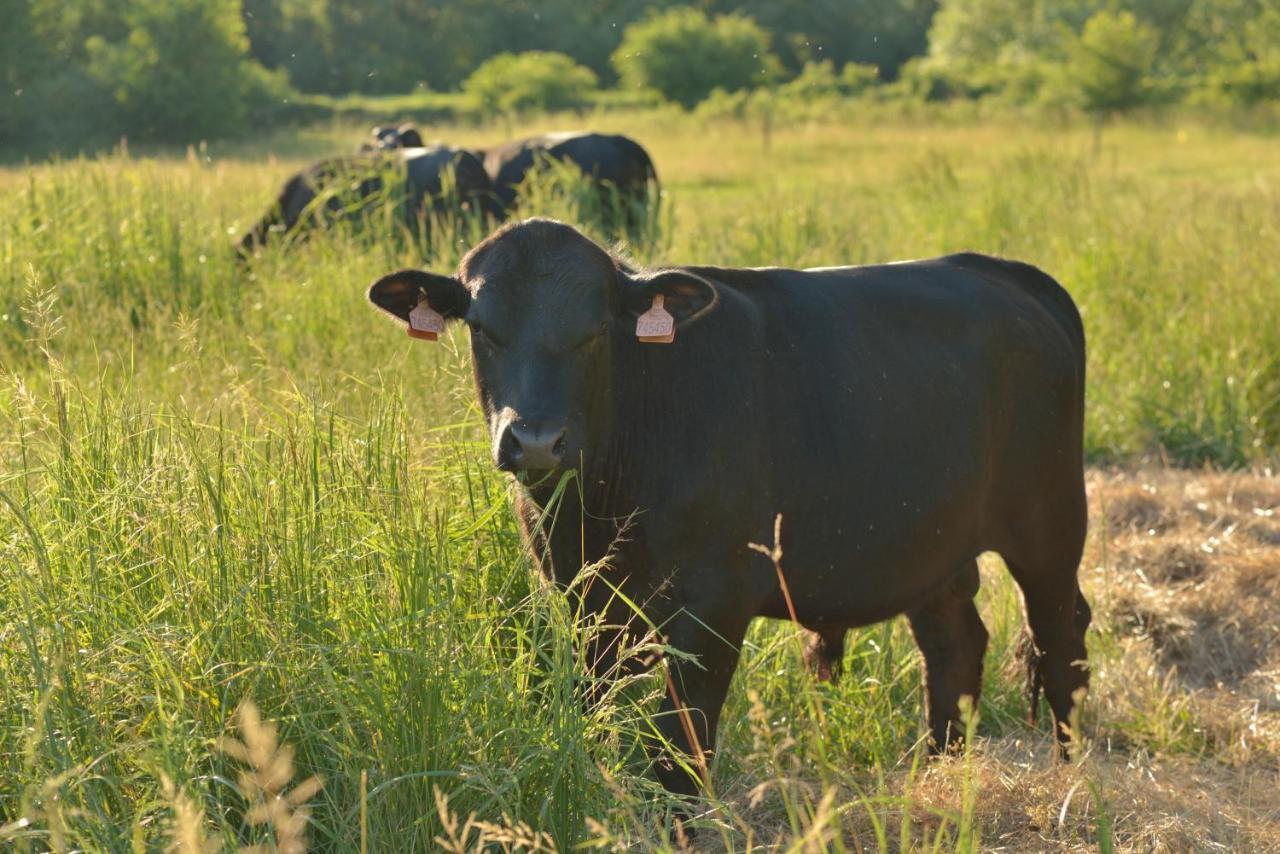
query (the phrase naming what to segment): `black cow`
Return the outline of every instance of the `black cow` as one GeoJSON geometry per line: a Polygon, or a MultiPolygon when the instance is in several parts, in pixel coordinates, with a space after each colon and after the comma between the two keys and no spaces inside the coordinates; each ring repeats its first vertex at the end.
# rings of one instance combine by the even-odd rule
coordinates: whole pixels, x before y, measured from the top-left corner
{"type": "Polygon", "coordinates": [[[510,208],[516,201],[518,187],[530,170],[536,166],[540,157],[573,163],[600,186],[611,185],[628,198],[643,200],[651,188],[657,188],[657,176],[652,160],[641,145],[626,136],[576,132],[566,132],[534,137],[506,144],[483,152],[485,166],[504,205],[510,208]]]}
{"type": "Polygon", "coordinates": [[[430,198],[434,214],[448,214],[451,200],[496,219],[500,218],[500,210],[491,182],[480,161],[467,151],[441,146],[428,148],[407,148],[323,160],[293,176],[286,182],[271,209],[239,242],[239,255],[247,257],[277,234],[289,234],[304,225],[333,220],[362,211],[369,200],[386,189],[389,183],[404,189],[394,200],[409,223],[414,224],[430,198]],[[444,194],[443,178],[448,167],[453,169],[455,194],[444,194]]]}
{"type": "Polygon", "coordinates": [[[408,122],[397,126],[391,125],[373,127],[371,131],[372,141],[364,143],[361,147],[361,151],[386,150],[401,148],[420,148],[425,146],[423,139],[417,128],[408,122]]]}
{"type": "MultiPolygon", "coordinates": [[[[1082,450],[1086,342],[1080,317],[1067,291],[1034,266],[973,254],[867,267],[733,269],[701,266],[634,272],[568,225],[533,219],[499,230],[467,254],[456,277],[406,269],[378,280],[368,291],[374,305],[404,322],[421,299],[447,320],[462,319],[469,326],[476,381],[498,468],[518,475],[517,507],[523,533],[545,572],[566,586],[587,562],[603,561],[602,578],[581,592],[586,609],[620,625],[630,617],[610,586],[644,608],[672,646],[697,656],[697,663],[670,660],[673,689],[692,713],[691,733],[708,750],[748,623],[755,616],[788,619],[789,609],[822,639],[817,658],[833,657],[847,629],[906,614],[924,658],[931,745],[941,751],[959,735],[959,697],[978,697],[987,633],[972,600],[979,587],[978,555],[999,551],[1024,595],[1034,649],[1028,660],[1035,706],[1042,686],[1064,744],[1077,690],[1087,686],[1084,636],[1091,612],[1076,583],[1087,523],[1082,450]],[[772,564],[748,545],[771,542],[779,513],[788,603],[772,564]],[[670,344],[660,321],[637,330],[660,297],[674,324],[670,344]],[[573,474],[551,523],[540,514],[566,473],[573,474]]],[[[665,714],[656,722],[673,744],[693,750],[679,715],[665,714]]],[[[674,791],[691,791],[691,778],[662,760],[658,776],[674,791]]]]}

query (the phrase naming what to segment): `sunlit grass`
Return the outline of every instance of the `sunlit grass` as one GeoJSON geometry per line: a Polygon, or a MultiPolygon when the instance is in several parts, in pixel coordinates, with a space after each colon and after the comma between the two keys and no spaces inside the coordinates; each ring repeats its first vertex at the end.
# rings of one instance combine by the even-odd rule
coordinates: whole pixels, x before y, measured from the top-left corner
{"type": "MultiPolygon", "coordinates": [[[[218,748],[243,700],[250,697],[293,750],[298,779],[320,776],[307,837],[319,848],[428,849],[449,838],[657,847],[680,844],[666,798],[644,773],[653,684],[642,681],[590,715],[578,705],[577,633],[564,600],[530,573],[510,514],[506,481],[491,470],[472,401],[465,332],[451,331],[438,346],[417,345],[362,304],[367,283],[398,265],[450,270],[485,230],[481,222],[436,223],[427,241],[393,227],[336,228],[238,268],[231,247],[302,159],[223,158],[217,150],[157,161],[117,156],[0,172],[0,845],[117,850],[166,843],[175,827],[235,845],[263,841],[234,760],[218,748]]],[[[1090,340],[1088,450],[1095,462],[1153,457],[1231,465],[1274,462],[1280,430],[1280,303],[1273,292],[1280,263],[1280,157],[1273,140],[1204,127],[1119,126],[1108,132],[1103,158],[1091,159],[1089,129],[912,122],[774,127],[767,152],[755,128],[659,113],[606,119],[651,149],[666,197],[630,252],[642,262],[808,265],[877,262],[971,248],[1031,260],[1061,280],[1081,303],[1090,340]]],[[[980,604],[992,636],[977,732],[1014,757],[1003,765],[922,762],[918,657],[902,620],[854,633],[840,685],[814,685],[800,666],[792,626],[760,623],[751,630],[724,719],[697,844],[736,848],[800,839],[816,845],[965,848],[997,824],[982,800],[998,796],[1000,769],[1021,767],[1061,803],[1072,783],[1100,784],[1098,799],[1082,784],[1057,835],[1070,844],[1093,844],[1113,830],[1093,804],[1106,804],[1115,769],[1098,758],[1051,772],[1046,733],[1029,730],[1013,655],[1021,622],[1017,594],[996,560],[988,561],[980,604]]],[[[1157,668],[1140,672],[1104,617],[1091,646],[1101,669],[1128,690],[1086,718],[1086,728],[1124,735],[1132,763],[1197,761],[1218,750],[1196,708],[1157,668]]],[[[527,211],[578,219],[595,210],[569,187],[534,186],[527,211]]],[[[430,133],[465,145],[493,141],[496,129],[433,128],[430,133]]],[[[355,145],[340,129],[313,133],[314,147],[355,145]]]]}

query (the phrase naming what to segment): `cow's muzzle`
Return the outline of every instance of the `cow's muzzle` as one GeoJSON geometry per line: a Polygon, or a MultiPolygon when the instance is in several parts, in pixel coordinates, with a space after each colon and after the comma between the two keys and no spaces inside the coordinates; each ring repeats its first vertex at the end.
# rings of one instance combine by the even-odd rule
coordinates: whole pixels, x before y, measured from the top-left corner
{"type": "Polygon", "coordinates": [[[520,420],[512,420],[504,426],[495,444],[495,463],[500,470],[513,473],[526,472],[534,473],[554,471],[562,465],[567,448],[567,428],[561,424],[520,420]]]}

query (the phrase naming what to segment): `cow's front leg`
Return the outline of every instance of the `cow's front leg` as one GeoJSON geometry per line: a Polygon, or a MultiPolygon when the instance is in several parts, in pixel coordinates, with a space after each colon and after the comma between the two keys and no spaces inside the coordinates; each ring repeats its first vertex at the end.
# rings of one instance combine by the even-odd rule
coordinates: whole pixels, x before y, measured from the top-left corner
{"type": "Polygon", "coordinates": [[[697,794],[700,778],[703,783],[715,744],[719,717],[737,663],[749,616],[729,612],[723,600],[704,607],[689,605],[669,619],[661,628],[668,646],[682,653],[666,655],[665,695],[656,724],[663,740],[656,757],[656,776],[668,790],[681,794],[697,794]]]}
{"type": "Polygon", "coordinates": [[[647,671],[653,663],[657,655],[649,651],[648,634],[644,625],[636,626],[637,620],[625,626],[607,625],[591,629],[583,649],[587,682],[583,698],[588,712],[592,712],[610,693],[619,681],[647,671]]]}

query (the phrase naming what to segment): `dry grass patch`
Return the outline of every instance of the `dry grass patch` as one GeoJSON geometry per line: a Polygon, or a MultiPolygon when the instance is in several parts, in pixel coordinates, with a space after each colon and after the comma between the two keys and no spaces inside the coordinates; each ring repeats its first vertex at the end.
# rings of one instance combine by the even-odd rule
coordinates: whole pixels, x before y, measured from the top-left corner
{"type": "MultiPolygon", "coordinates": [[[[1163,676],[1171,676],[1195,701],[1239,709],[1262,718],[1273,735],[1280,726],[1280,690],[1280,508],[1280,479],[1264,474],[1155,470],[1132,473],[1092,473],[1089,480],[1095,532],[1084,562],[1084,573],[1103,622],[1128,655],[1154,658],[1163,676]]],[[[1278,741],[1269,741],[1266,760],[1276,762],[1278,741]]]]}
{"type": "MultiPolygon", "coordinates": [[[[1280,846],[1280,828],[1274,776],[1260,771],[1245,773],[1186,758],[1156,759],[1140,754],[1128,755],[1096,749],[1071,765],[1054,761],[1049,745],[1042,742],[1028,746],[1022,739],[1004,738],[981,743],[973,760],[974,785],[981,794],[975,799],[974,819],[981,832],[981,850],[1029,852],[1096,850],[1105,836],[1120,851],[1273,850],[1280,846]]],[[[963,759],[935,763],[905,789],[918,812],[959,814],[964,783],[963,759]]]]}

